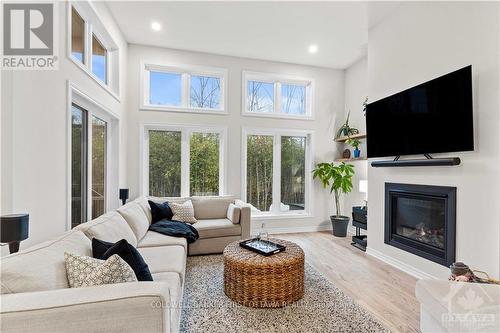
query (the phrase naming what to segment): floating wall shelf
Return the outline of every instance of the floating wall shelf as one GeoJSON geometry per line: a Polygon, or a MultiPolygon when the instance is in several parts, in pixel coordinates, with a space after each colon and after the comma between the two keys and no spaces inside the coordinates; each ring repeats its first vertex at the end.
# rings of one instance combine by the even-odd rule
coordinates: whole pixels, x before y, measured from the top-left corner
{"type": "Polygon", "coordinates": [[[347,136],[342,136],[334,139],[335,142],[344,142],[348,140],[349,139],[362,139],[366,138],[366,134],[353,134],[355,135],[347,136]]]}

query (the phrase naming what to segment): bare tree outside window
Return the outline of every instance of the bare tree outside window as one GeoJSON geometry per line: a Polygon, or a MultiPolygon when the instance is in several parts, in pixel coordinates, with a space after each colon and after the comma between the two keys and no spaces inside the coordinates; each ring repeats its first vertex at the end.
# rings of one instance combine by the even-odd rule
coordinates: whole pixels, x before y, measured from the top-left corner
{"type": "Polygon", "coordinates": [[[257,81],[247,81],[247,110],[253,112],[261,112],[270,113],[274,111],[274,83],[261,82],[257,81]]]}
{"type": "Polygon", "coordinates": [[[300,115],[304,115],[306,110],[305,105],[305,86],[296,85],[290,84],[281,84],[281,113],[300,115]]]}
{"type": "Polygon", "coordinates": [[[214,77],[201,76],[191,75],[190,101],[191,107],[200,108],[218,109],[222,106],[220,104],[221,94],[221,82],[220,78],[214,77]]]}

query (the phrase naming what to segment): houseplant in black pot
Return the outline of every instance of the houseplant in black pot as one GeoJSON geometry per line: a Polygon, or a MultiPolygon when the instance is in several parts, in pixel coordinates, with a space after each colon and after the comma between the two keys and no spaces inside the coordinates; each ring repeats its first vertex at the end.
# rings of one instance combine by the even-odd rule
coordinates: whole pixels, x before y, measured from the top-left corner
{"type": "Polygon", "coordinates": [[[337,165],[333,163],[319,163],[313,171],[313,179],[317,178],[321,181],[324,188],[330,188],[330,193],[334,194],[335,205],[336,209],[336,215],[330,216],[333,229],[333,235],[339,237],[345,237],[347,234],[347,229],[350,218],[347,216],[342,216],[341,214],[340,199],[341,195],[351,192],[353,187],[352,182],[352,178],[354,174],[354,166],[343,162],[337,165]]]}

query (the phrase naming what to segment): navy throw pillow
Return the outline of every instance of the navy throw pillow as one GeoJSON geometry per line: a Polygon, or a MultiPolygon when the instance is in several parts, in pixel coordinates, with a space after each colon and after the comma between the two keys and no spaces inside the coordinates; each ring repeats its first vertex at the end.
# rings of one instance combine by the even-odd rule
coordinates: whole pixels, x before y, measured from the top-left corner
{"type": "Polygon", "coordinates": [[[97,259],[106,260],[110,257],[115,254],[119,255],[133,270],[135,273],[138,281],[153,281],[151,273],[145,261],[135,247],[131,245],[124,239],[114,243],[107,242],[94,238],[92,240],[92,247],[93,257],[97,259]]]}
{"type": "Polygon", "coordinates": [[[152,217],[152,224],[162,220],[164,219],[171,220],[174,214],[173,213],[167,201],[161,204],[156,203],[150,200],[148,200],[149,205],[150,205],[152,217]]]}

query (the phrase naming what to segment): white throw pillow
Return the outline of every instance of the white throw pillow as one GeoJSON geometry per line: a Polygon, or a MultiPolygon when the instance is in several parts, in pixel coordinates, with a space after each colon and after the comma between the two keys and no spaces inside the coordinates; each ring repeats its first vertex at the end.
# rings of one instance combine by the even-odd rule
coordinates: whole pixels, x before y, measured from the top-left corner
{"type": "Polygon", "coordinates": [[[191,200],[189,200],[181,204],[179,203],[169,202],[170,208],[172,209],[174,216],[173,214],[172,220],[175,221],[179,221],[188,223],[192,224],[197,222],[196,218],[194,216],[194,208],[191,200]]]}
{"type": "Polygon", "coordinates": [[[133,270],[122,258],[115,254],[110,257],[105,261],[86,256],[81,256],[72,254],[65,252],[64,256],[67,276],[69,284],[71,288],[83,287],[108,284],[131,282],[136,282],[137,280],[136,276],[133,270]]]}

